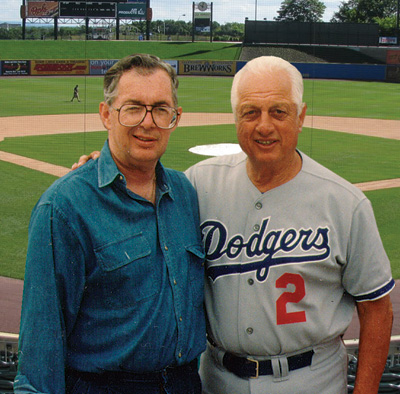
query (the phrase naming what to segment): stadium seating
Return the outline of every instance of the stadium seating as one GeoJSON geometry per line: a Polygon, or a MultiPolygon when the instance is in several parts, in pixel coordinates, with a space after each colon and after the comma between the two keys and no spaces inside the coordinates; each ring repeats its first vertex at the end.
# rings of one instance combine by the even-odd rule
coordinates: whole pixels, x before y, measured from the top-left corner
{"type": "Polygon", "coordinates": [[[0,339],[0,394],[13,393],[13,383],[17,370],[17,343],[9,341],[4,341],[0,339]]]}
{"type": "MultiPolygon", "coordinates": [[[[389,393],[400,393],[400,365],[399,354],[395,354],[392,350],[389,354],[386,367],[380,382],[378,394],[389,393]]],[[[353,393],[354,385],[355,381],[355,377],[357,366],[357,359],[355,355],[351,352],[349,353],[348,374],[347,376],[348,380],[348,394],[353,393]]]]}

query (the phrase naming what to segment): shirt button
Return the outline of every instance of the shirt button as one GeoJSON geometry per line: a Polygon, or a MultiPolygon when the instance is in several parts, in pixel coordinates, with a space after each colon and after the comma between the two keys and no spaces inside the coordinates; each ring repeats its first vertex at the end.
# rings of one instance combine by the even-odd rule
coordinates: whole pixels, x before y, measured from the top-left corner
{"type": "Polygon", "coordinates": [[[182,357],[182,353],[180,352],[179,351],[178,357],[181,358],[182,357]]]}
{"type": "Polygon", "coordinates": [[[173,281],[174,285],[177,285],[177,281],[174,279],[173,281]]]}
{"type": "Polygon", "coordinates": [[[179,317],[179,321],[182,322],[183,320],[183,318],[181,317],[179,317]]]}
{"type": "Polygon", "coordinates": [[[253,226],[253,230],[255,231],[259,231],[260,227],[257,223],[256,225],[253,226]]]}
{"type": "Polygon", "coordinates": [[[257,202],[255,205],[255,207],[258,211],[259,210],[262,208],[262,203],[261,202],[257,202]]]}
{"type": "Polygon", "coordinates": [[[253,335],[253,328],[250,327],[246,329],[247,334],[251,335],[252,333],[253,335]]]}
{"type": "Polygon", "coordinates": [[[167,252],[168,250],[168,246],[166,245],[165,244],[164,248],[167,252]]]}
{"type": "Polygon", "coordinates": [[[121,181],[123,180],[123,176],[121,174],[119,177],[120,182],[121,181]]]}
{"type": "Polygon", "coordinates": [[[248,283],[250,286],[254,284],[254,280],[252,279],[248,279],[248,283]]]}

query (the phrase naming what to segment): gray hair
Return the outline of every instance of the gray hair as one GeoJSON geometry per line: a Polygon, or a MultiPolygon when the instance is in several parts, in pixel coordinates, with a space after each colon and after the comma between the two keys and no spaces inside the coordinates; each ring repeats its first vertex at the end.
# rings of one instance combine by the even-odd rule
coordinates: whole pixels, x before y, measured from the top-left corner
{"type": "Polygon", "coordinates": [[[297,106],[299,115],[304,106],[303,101],[303,79],[301,73],[295,67],[285,60],[274,56],[262,56],[253,59],[246,64],[235,76],[232,84],[231,95],[231,104],[234,115],[236,116],[236,110],[239,99],[239,87],[241,79],[247,74],[250,74],[262,76],[267,73],[283,71],[287,73],[291,81],[292,88],[291,92],[293,100],[297,106]]]}
{"type": "Polygon", "coordinates": [[[157,70],[164,70],[169,76],[171,80],[172,96],[174,106],[178,106],[177,91],[179,84],[176,73],[173,67],[156,56],[147,54],[135,54],[122,58],[107,71],[104,77],[103,88],[105,102],[110,106],[118,95],[118,84],[121,77],[126,71],[135,70],[140,75],[151,75],[157,70]]]}

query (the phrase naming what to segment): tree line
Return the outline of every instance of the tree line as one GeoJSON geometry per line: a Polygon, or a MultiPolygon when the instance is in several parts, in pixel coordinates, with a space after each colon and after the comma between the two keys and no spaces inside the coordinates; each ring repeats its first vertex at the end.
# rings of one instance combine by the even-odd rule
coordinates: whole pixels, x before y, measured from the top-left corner
{"type": "MultiPolygon", "coordinates": [[[[398,29],[398,0],[347,0],[341,2],[338,11],[334,13],[330,21],[332,23],[378,23],[381,36],[396,36],[399,34],[398,29]]],[[[284,0],[278,12],[278,16],[273,19],[277,21],[317,22],[321,22],[326,8],[325,4],[318,0],[284,0]]]]}

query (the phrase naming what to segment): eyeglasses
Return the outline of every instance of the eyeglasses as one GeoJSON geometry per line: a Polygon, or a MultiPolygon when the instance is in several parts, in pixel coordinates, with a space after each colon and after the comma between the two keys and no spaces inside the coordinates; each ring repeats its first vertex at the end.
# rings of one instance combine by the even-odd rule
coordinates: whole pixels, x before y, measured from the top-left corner
{"type": "Polygon", "coordinates": [[[178,111],[174,108],[166,106],[157,106],[137,104],[124,104],[118,109],[111,106],[114,110],[118,112],[118,119],[120,124],[127,127],[134,127],[140,125],[144,120],[148,112],[150,112],[154,123],[158,128],[165,129],[170,129],[175,126],[179,115],[178,111]],[[147,107],[151,107],[150,111],[147,107]]]}

